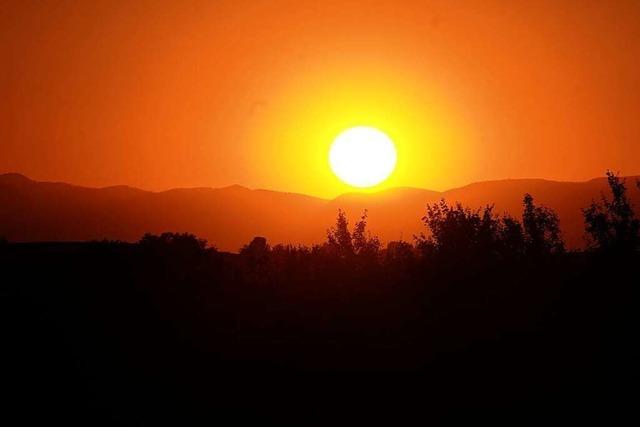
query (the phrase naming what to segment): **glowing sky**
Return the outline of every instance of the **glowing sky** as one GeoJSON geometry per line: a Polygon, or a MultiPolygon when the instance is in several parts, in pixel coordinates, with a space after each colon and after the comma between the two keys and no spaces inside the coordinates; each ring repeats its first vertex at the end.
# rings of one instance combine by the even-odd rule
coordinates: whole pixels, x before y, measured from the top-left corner
{"type": "Polygon", "coordinates": [[[640,1],[565,1],[347,1],[182,1],[1,2],[0,9],[0,172],[20,172],[41,180],[57,180],[92,186],[126,184],[156,190],[182,186],[223,186],[235,184],[331,197],[351,189],[332,174],[326,159],[333,137],[350,126],[367,125],[381,129],[396,142],[398,153],[397,171],[380,187],[409,186],[444,189],[480,180],[525,177],[582,180],[601,175],[607,167],[632,175],[640,172],[640,1]]]}

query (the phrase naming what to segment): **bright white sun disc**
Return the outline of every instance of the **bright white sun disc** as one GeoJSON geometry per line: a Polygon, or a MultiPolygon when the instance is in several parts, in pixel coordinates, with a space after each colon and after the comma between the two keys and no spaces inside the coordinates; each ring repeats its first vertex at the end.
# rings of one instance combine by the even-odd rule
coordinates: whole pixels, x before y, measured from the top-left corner
{"type": "Polygon", "coordinates": [[[329,161],[331,169],[341,180],[350,185],[363,188],[375,186],[388,178],[395,168],[397,157],[395,146],[389,137],[384,133],[372,127],[359,126],[345,130],[336,137],[330,149],[329,156],[329,161]]]}

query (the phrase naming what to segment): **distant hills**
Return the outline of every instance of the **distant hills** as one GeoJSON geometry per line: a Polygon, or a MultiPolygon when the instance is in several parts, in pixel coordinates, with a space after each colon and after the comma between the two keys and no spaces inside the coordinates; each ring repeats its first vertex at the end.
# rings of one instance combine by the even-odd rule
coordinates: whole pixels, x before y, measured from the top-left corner
{"type": "MultiPolygon", "coordinates": [[[[414,235],[426,230],[421,221],[426,205],[444,198],[450,203],[459,202],[473,208],[494,204],[496,213],[508,212],[519,218],[523,194],[528,192],[534,196],[536,202],[552,207],[559,215],[564,238],[571,248],[584,247],[584,227],[581,209],[608,191],[605,177],[583,182],[561,182],[538,179],[523,179],[480,182],[442,192],[413,188],[397,188],[371,194],[351,193],[329,200],[299,194],[262,190],[252,190],[238,185],[222,188],[188,188],[154,192],[123,186],[88,188],[63,183],[37,182],[19,174],[0,174],[0,235],[11,241],[70,241],[107,239],[136,241],[146,232],[159,233],[165,231],[191,232],[207,240],[222,250],[235,251],[257,235],[264,236],[273,244],[279,243],[310,244],[324,241],[327,228],[333,224],[338,208],[345,209],[352,223],[368,208],[370,230],[384,241],[403,239],[411,242],[414,235]]],[[[640,214],[640,192],[634,183],[638,177],[627,177],[629,193],[640,214]]]]}

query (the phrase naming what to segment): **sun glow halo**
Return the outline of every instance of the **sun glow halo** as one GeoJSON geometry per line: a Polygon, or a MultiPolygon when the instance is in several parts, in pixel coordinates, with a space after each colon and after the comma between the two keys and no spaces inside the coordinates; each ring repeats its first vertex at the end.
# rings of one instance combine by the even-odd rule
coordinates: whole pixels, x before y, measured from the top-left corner
{"type": "Polygon", "coordinates": [[[329,163],[332,170],[342,181],[352,186],[362,188],[372,187],[382,182],[390,176],[395,167],[397,159],[396,149],[392,141],[386,134],[375,128],[364,126],[359,126],[345,130],[336,137],[330,149],[329,156],[329,163]]]}

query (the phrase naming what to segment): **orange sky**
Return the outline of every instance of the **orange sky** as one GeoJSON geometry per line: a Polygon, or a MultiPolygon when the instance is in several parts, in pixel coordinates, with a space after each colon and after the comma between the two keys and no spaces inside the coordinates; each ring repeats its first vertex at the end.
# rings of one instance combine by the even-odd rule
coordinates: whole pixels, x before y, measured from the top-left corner
{"type": "Polygon", "coordinates": [[[332,138],[347,126],[368,125],[380,128],[392,137],[398,146],[398,169],[384,186],[413,186],[442,190],[478,180],[524,177],[582,180],[601,175],[607,167],[629,174],[640,174],[640,4],[636,1],[384,1],[325,0],[321,1],[184,1],[151,1],[3,2],[0,6],[0,172],[18,171],[38,180],[57,180],[92,186],[127,184],[148,189],[239,184],[329,197],[351,190],[331,174],[326,157],[332,138]]]}

